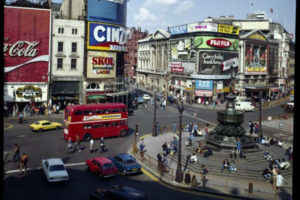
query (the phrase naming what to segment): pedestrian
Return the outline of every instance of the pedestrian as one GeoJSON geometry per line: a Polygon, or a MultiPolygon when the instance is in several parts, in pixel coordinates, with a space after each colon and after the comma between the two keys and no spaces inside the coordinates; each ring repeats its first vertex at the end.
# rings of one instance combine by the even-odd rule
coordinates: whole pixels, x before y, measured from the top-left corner
{"type": "Polygon", "coordinates": [[[14,144],[14,150],[13,161],[16,162],[16,161],[20,161],[20,148],[18,144],[14,144]]]}
{"type": "Polygon", "coordinates": [[[60,105],[60,104],[58,104],[56,108],[57,115],[58,113],[59,115],[60,105]]]}
{"type": "Polygon", "coordinates": [[[175,135],[176,132],[176,126],[177,126],[176,122],[173,122],[172,125],[172,130],[175,135]]]}
{"type": "Polygon", "coordinates": [[[81,152],[82,150],[81,151],[80,138],[78,134],[76,136],[76,147],[75,151],[76,151],[78,147],[79,150],[77,151],[81,152]]]}
{"type": "Polygon", "coordinates": [[[29,159],[27,155],[25,153],[25,151],[21,157],[19,168],[20,170],[20,174],[19,175],[23,174],[22,170],[24,166],[25,172],[26,174],[27,172],[27,164],[29,159]]]}
{"type": "Polygon", "coordinates": [[[256,122],[254,125],[254,132],[257,136],[259,131],[259,126],[256,122]]]}
{"type": "Polygon", "coordinates": [[[166,99],[163,99],[162,104],[163,110],[165,110],[166,106],[166,99]]]}
{"type": "Polygon", "coordinates": [[[73,152],[72,147],[72,141],[70,136],[68,139],[68,145],[67,143],[68,151],[69,153],[73,152]]]}
{"type": "Polygon", "coordinates": [[[90,142],[90,152],[93,153],[94,149],[93,150],[94,142],[94,141],[91,137],[90,142]]]}
{"type": "Polygon", "coordinates": [[[206,137],[209,133],[209,124],[207,123],[204,130],[205,134],[206,137]]]}
{"type": "Polygon", "coordinates": [[[276,187],[277,190],[281,190],[283,186],[283,182],[284,180],[283,176],[282,176],[280,171],[279,171],[277,176],[276,185],[277,189],[276,187]]]}
{"type": "Polygon", "coordinates": [[[168,169],[168,161],[166,153],[165,155],[164,153],[162,161],[163,163],[163,170],[161,171],[165,172],[168,172],[167,167],[168,169]]]}
{"type": "Polygon", "coordinates": [[[185,184],[188,184],[188,186],[191,182],[191,176],[188,170],[186,174],[185,172],[185,179],[184,177],[185,184]]]}
{"type": "Polygon", "coordinates": [[[196,157],[195,153],[192,153],[192,155],[190,159],[191,164],[192,163],[196,163],[197,161],[197,155],[196,157]]]}
{"type": "Polygon", "coordinates": [[[142,138],[139,145],[140,153],[141,157],[143,157],[145,151],[144,148],[145,148],[144,139],[142,138]]]}
{"type": "Polygon", "coordinates": [[[206,184],[207,179],[206,181],[206,175],[208,174],[208,170],[206,166],[205,165],[201,165],[202,171],[201,173],[202,177],[201,176],[202,183],[204,188],[206,184]]]}
{"type": "Polygon", "coordinates": [[[278,168],[273,165],[272,173],[273,177],[273,189],[276,190],[277,186],[277,176],[279,171],[278,168]]]}
{"type": "Polygon", "coordinates": [[[192,133],[193,128],[193,124],[190,120],[188,128],[189,130],[188,129],[189,133],[192,133]]]}
{"type": "Polygon", "coordinates": [[[252,121],[249,121],[249,131],[252,136],[253,132],[254,125],[252,121]]]}
{"type": "Polygon", "coordinates": [[[157,155],[158,165],[158,169],[157,167],[158,171],[161,171],[163,167],[162,164],[162,157],[160,153],[158,153],[157,155]]]}
{"type": "Polygon", "coordinates": [[[290,155],[291,151],[291,147],[287,148],[289,149],[286,149],[285,155],[288,156],[290,155]]]}
{"type": "Polygon", "coordinates": [[[230,173],[229,166],[229,161],[226,159],[228,158],[224,159],[224,161],[223,161],[221,170],[223,173],[224,168],[227,168],[229,171],[230,173]]]}
{"type": "Polygon", "coordinates": [[[105,152],[106,151],[105,148],[104,138],[102,137],[101,136],[100,143],[101,152],[105,152]]]}
{"type": "Polygon", "coordinates": [[[194,137],[192,133],[190,133],[188,140],[188,145],[192,146],[194,139],[194,137]]]}
{"type": "Polygon", "coordinates": [[[167,142],[163,142],[165,143],[162,145],[163,154],[169,155],[167,154],[169,154],[169,150],[168,147],[167,142]]]}
{"type": "Polygon", "coordinates": [[[193,131],[193,135],[196,136],[199,134],[197,133],[198,131],[198,126],[195,122],[194,124],[193,131]]]}
{"type": "Polygon", "coordinates": [[[22,124],[23,120],[23,113],[21,112],[19,112],[19,124],[22,124]]]}
{"type": "Polygon", "coordinates": [[[197,187],[198,183],[195,175],[192,176],[191,186],[193,187],[197,187]]]}
{"type": "Polygon", "coordinates": [[[237,154],[239,155],[241,151],[241,143],[239,139],[236,144],[237,154]]]}

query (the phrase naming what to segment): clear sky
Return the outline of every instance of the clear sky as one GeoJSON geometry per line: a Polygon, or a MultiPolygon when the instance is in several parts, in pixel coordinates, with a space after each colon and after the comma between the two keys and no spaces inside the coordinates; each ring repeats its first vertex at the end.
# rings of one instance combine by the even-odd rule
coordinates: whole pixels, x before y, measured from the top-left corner
{"type": "MultiPolygon", "coordinates": [[[[226,16],[233,15],[237,19],[245,19],[248,13],[261,12],[265,12],[267,17],[272,19],[274,22],[278,22],[284,26],[287,31],[295,36],[296,4],[296,0],[129,0],[127,8],[127,27],[141,27],[142,31],[147,30],[152,33],[159,29],[163,29],[167,30],[167,27],[197,22],[202,21],[209,16],[214,17],[226,16]],[[272,8],[273,13],[270,12],[272,8]]],[[[54,2],[61,2],[64,0],[51,0],[54,2]]]]}

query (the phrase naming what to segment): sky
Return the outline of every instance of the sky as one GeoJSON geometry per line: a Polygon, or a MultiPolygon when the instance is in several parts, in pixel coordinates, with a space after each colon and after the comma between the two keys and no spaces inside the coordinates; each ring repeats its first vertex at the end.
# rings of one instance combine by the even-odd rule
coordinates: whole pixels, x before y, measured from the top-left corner
{"type": "MultiPolygon", "coordinates": [[[[213,17],[228,16],[233,15],[235,19],[245,19],[249,13],[260,12],[265,12],[267,17],[272,19],[273,22],[277,22],[283,25],[284,28],[295,36],[296,4],[296,0],[129,0],[127,7],[127,27],[140,27],[143,31],[147,30],[152,33],[159,29],[167,30],[168,27],[198,22],[203,20],[209,16],[213,17]],[[274,13],[270,13],[272,9],[274,13]]],[[[62,0],[52,0],[52,2],[62,2],[62,0]]]]}

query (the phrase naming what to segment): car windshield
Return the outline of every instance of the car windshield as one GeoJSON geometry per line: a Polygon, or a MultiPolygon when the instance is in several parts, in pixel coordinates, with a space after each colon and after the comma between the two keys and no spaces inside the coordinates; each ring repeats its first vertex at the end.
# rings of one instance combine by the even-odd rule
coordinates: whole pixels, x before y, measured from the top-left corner
{"type": "Polygon", "coordinates": [[[130,159],[125,161],[127,162],[125,163],[130,164],[135,163],[135,160],[134,159],[130,159]]]}
{"type": "Polygon", "coordinates": [[[103,164],[102,168],[103,166],[103,169],[109,169],[114,167],[114,164],[112,163],[107,163],[103,164]]]}
{"type": "Polygon", "coordinates": [[[40,123],[41,122],[36,122],[33,124],[39,125],[40,123]]]}
{"type": "Polygon", "coordinates": [[[65,170],[65,169],[64,165],[54,165],[50,166],[50,167],[49,171],[61,171],[65,170]]]}

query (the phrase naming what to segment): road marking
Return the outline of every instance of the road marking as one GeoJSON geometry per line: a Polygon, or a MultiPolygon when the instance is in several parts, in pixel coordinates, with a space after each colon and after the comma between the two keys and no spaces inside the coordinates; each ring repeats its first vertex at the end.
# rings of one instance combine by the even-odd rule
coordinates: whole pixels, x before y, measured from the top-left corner
{"type": "Polygon", "coordinates": [[[158,178],[154,176],[149,172],[143,168],[141,169],[144,174],[154,181],[159,182],[160,182],[158,178]]]}
{"type": "Polygon", "coordinates": [[[140,137],[139,140],[143,140],[142,139],[151,135],[151,133],[147,134],[146,134],[140,137]]]}
{"type": "MultiPolygon", "coordinates": [[[[193,118],[204,122],[207,123],[211,124],[216,126],[217,124],[210,122],[204,119],[199,118],[192,115],[186,114],[188,113],[184,113],[182,114],[193,118]]],[[[171,107],[169,108],[171,108],[175,110],[175,108],[171,107]]]]}
{"type": "MultiPolygon", "coordinates": [[[[79,163],[75,163],[65,164],[65,167],[69,167],[76,166],[85,165],[85,162],[81,162],[79,163]]],[[[20,172],[20,170],[8,170],[10,171],[5,171],[5,174],[10,174],[20,172]]],[[[33,170],[39,170],[43,168],[41,167],[37,167],[36,169],[28,168],[27,169],[28,171],[33,170]]]]}
{"type": "Polygon", "coordinates": [[[8,123],[4,123],[4,127],[5,131],[7,129],[9,129],[13,127],[13,125],[8,123]],[[8,127],[5,127],[6,126],[8,127]]]}

